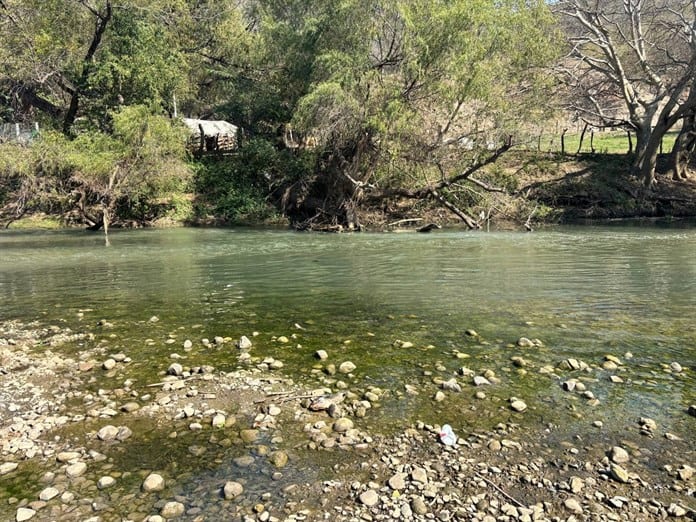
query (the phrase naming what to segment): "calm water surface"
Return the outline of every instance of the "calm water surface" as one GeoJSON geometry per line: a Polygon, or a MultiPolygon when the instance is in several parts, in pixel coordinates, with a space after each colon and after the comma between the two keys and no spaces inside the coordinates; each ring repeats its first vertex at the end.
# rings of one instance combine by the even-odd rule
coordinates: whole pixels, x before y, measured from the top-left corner
{"type": "MultiPolygon", "coordinates": [[[[387,401],[373,422],[398,425],[415,421],[449,422],[461,430],[498,422],[512,393],[527,400],[533,421],[556,422],[570,410],[581,409],[583,419],[568,429],[574,433],[592,429],[589,420],[605,420],[620,432],[642,415],[658,419],[661,429],[692,437],[694,421],[684,411],[696,398],[696,228],[670,229],[615,226],[610,227],[569,227],[532,233],[472,233],[316,235],[270,230],[194,229],[115,231],[107,248],[102,236],[80,232],[3,232],[0,236],[0,318],[65,324],[77,330],[104,318],[113,323],[122,347],[134,358],[133,373],[146,380],[167,367],[172,347],[163,342],[172,334],[179,340],[260,334],[254,341],[254,354],[279,358],[295,380],[312,383],[315,350],[326,349],[336,363],[351,358],[358,366],[356,382],[402,392],[406,383],[434,385],[422,374],[433,371],[449,379],[463,364],[478,372],[491,368],[502,383],[485,391],[501,402],[487,412],[480,406],[478,415],[459,413],[471,409],[471,388],[456,402],[433,406],[431,390],[416,397],[387,401]],[[573,357],[598,367],[607,353],[629,362],[620,372],[625,385],[611,385],[610,372],[596,371],[591,376],[591,388],[602,404],[593,410],[572,402],[554,379],[539,374],[538,369],[573,357]],[[531,364],[528,376],[519,376],[510,363],[511,355],[523,355],[531,364]],[[542,339],[544,347],[524,350],[510,346],[521,336],[542,339]],[[676,377],[664,370],[674,360],[689,370],[676,377]],[[299,336],[287,346],[273,342],[273,336],[299,336]],[[396,339],[413,342],[413,349],[394,348],[396,339]],[[161,320],[153,326],[146,321],[154,314],[161,320]],[[466,329],[474,329],[480,337],[466,336],[466,329]],[[470,355],[464,360],[454,357],[457,351],[470,355]]],[[[215,363],[221,369],[236,367],[235,355],[218,354],[215,363]]]]}

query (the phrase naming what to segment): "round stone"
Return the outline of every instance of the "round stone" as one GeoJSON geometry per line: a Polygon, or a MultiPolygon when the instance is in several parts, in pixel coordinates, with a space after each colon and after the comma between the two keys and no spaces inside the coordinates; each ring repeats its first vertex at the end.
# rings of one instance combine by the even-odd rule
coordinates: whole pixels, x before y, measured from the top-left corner
{"type": "Polygon", "coordinates": [[[183,504],[179,502],[172,501],[167,503],[161,508],[160,515],[166,519],[176,518],[184,514],[185,508],[183,504]]]}
{"type": "Polygon", "coordinates": [[[229,481],[224,485],[223,492],[224,498],[227,500],[232,500],[236,498],[242,494],[244,489],[242,485],[238,482],[233,481],[229,481]]]}
{"type": "Polygon", "coordinates": [[[165,486],[165,481],[162,476],[156,473],[152,473],[146,477],[142,485],[142,490],[145,492],[155,492],[164,490],[165,486]]]}
{"type": "Polygon", "coordinates": [[[270,460],[273,465],[277,468],[282,468],[286,466],[288,462],[288,454],[283,451],[274,451],[270,456],[270,460]]]}
{"type": "Polygon", "coordinates": [[[39,495],[39,499],[42,501],[48,501],[56,497],[60,494],[60,492],[57,488],[53,487],[48,487],[41,491],[39,495]]]}
{"type": "Polygon", "coordinates": [[[375,490],[371,489],[364,492],[360,495],[360,502],[364,505],[368,507],[372,507],[378,504],[379,500],[378,494],[375,490]]]}
{"type": "Polygon", "coordinates": [[[615,463],[619,464],[628,462],[630,459],[628,452],[623,448],[615,446],[609,452],[610,459],[615,463]]]}
{"type": "Polygon", "coordinates": [[[116,362],[113,358],[109,358],[102,363],[102,368],[107,371],[112,369],[116,366],[116,362]]]}
{"type": "Polygon", "coordinates": [[[16,522],[24,522],[29,520],[35,516],[36,512],[32,509],[22,507],[17,510],[16,515],[16,522]]]}
{"type": "Polygon", "coordinates": [[[78,462],[71,465],[66,468],[66,475],[70,478],[74,478],[78,477],[82,475],[86,472],[87,468],[86,464],[82,462],[78,462]]]}
{"type": "Polygon", "coordinates": [[[353,372],[357,367],[356,366],[353,362],[349,361],[344,361],[346,362],[341,363],[338,369],[339,372],[346,374],[353,372]]]}
{"type": "Polygon", "coordinates": [[[103,427],[97,432],[97,436],[100,440],[105,441],[110,441],[115,440],[119,432],[118,428],[112,425],[108,425],[103,427]]]}
{"type": "Polygon", "coordinates": [[[354,427],[353,422],[349,418],[340,418],[335,421],[332,430],[338,433],[342,433],[346,432],[354,427]]]}
{"type": "Polygon", "coordinates": [[[520,400],[513,400],[510,405],[511,409],[512,409],[517,412],[522,412],[526,410],[527,409],[527,405],[524,401],[520,400]]]}
{"type": "Polygon", "coordinates": [[[113,477],[107,476],[105,476],[100,478],[97,484],[98,489],[102,490],[112,486],[116,483],[116,481],[113,477]]]}

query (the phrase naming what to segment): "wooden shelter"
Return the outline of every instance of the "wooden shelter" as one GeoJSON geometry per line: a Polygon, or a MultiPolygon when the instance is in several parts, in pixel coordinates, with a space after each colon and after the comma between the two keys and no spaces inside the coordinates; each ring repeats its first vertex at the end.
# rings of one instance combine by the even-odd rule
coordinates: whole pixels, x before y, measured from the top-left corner
{"type": "Polygon", "coordinates": [[[191,133],[189,140],[189,146],[193,154],[220,153],[231,152],[238,148],[238,127],[224,120],[204,120],[188,118],[183,118],[184,124],[190,129],[191,133]]]}

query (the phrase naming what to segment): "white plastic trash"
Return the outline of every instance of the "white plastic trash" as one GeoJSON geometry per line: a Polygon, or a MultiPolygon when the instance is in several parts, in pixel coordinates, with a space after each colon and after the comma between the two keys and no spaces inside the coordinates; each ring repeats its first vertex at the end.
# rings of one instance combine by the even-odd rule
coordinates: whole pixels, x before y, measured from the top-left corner
{"type": "Polygon", "coordinates": [[[457,443],[457,438],[449,424],[442,425],[439,435],[440,439],[442,443],[448,446],[451,446],[457,443]]]}

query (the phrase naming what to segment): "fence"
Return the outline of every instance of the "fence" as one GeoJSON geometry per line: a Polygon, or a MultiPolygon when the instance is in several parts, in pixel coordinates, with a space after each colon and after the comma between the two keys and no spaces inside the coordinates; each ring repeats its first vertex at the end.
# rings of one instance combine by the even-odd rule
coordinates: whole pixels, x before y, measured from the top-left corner
{"type": "Polygon", "coordinates": [[[12,141],[24,144],[30,143],[39,133],[39,125],[37,121],[33,123],[0,123],[0,143],[12,141]]]}

